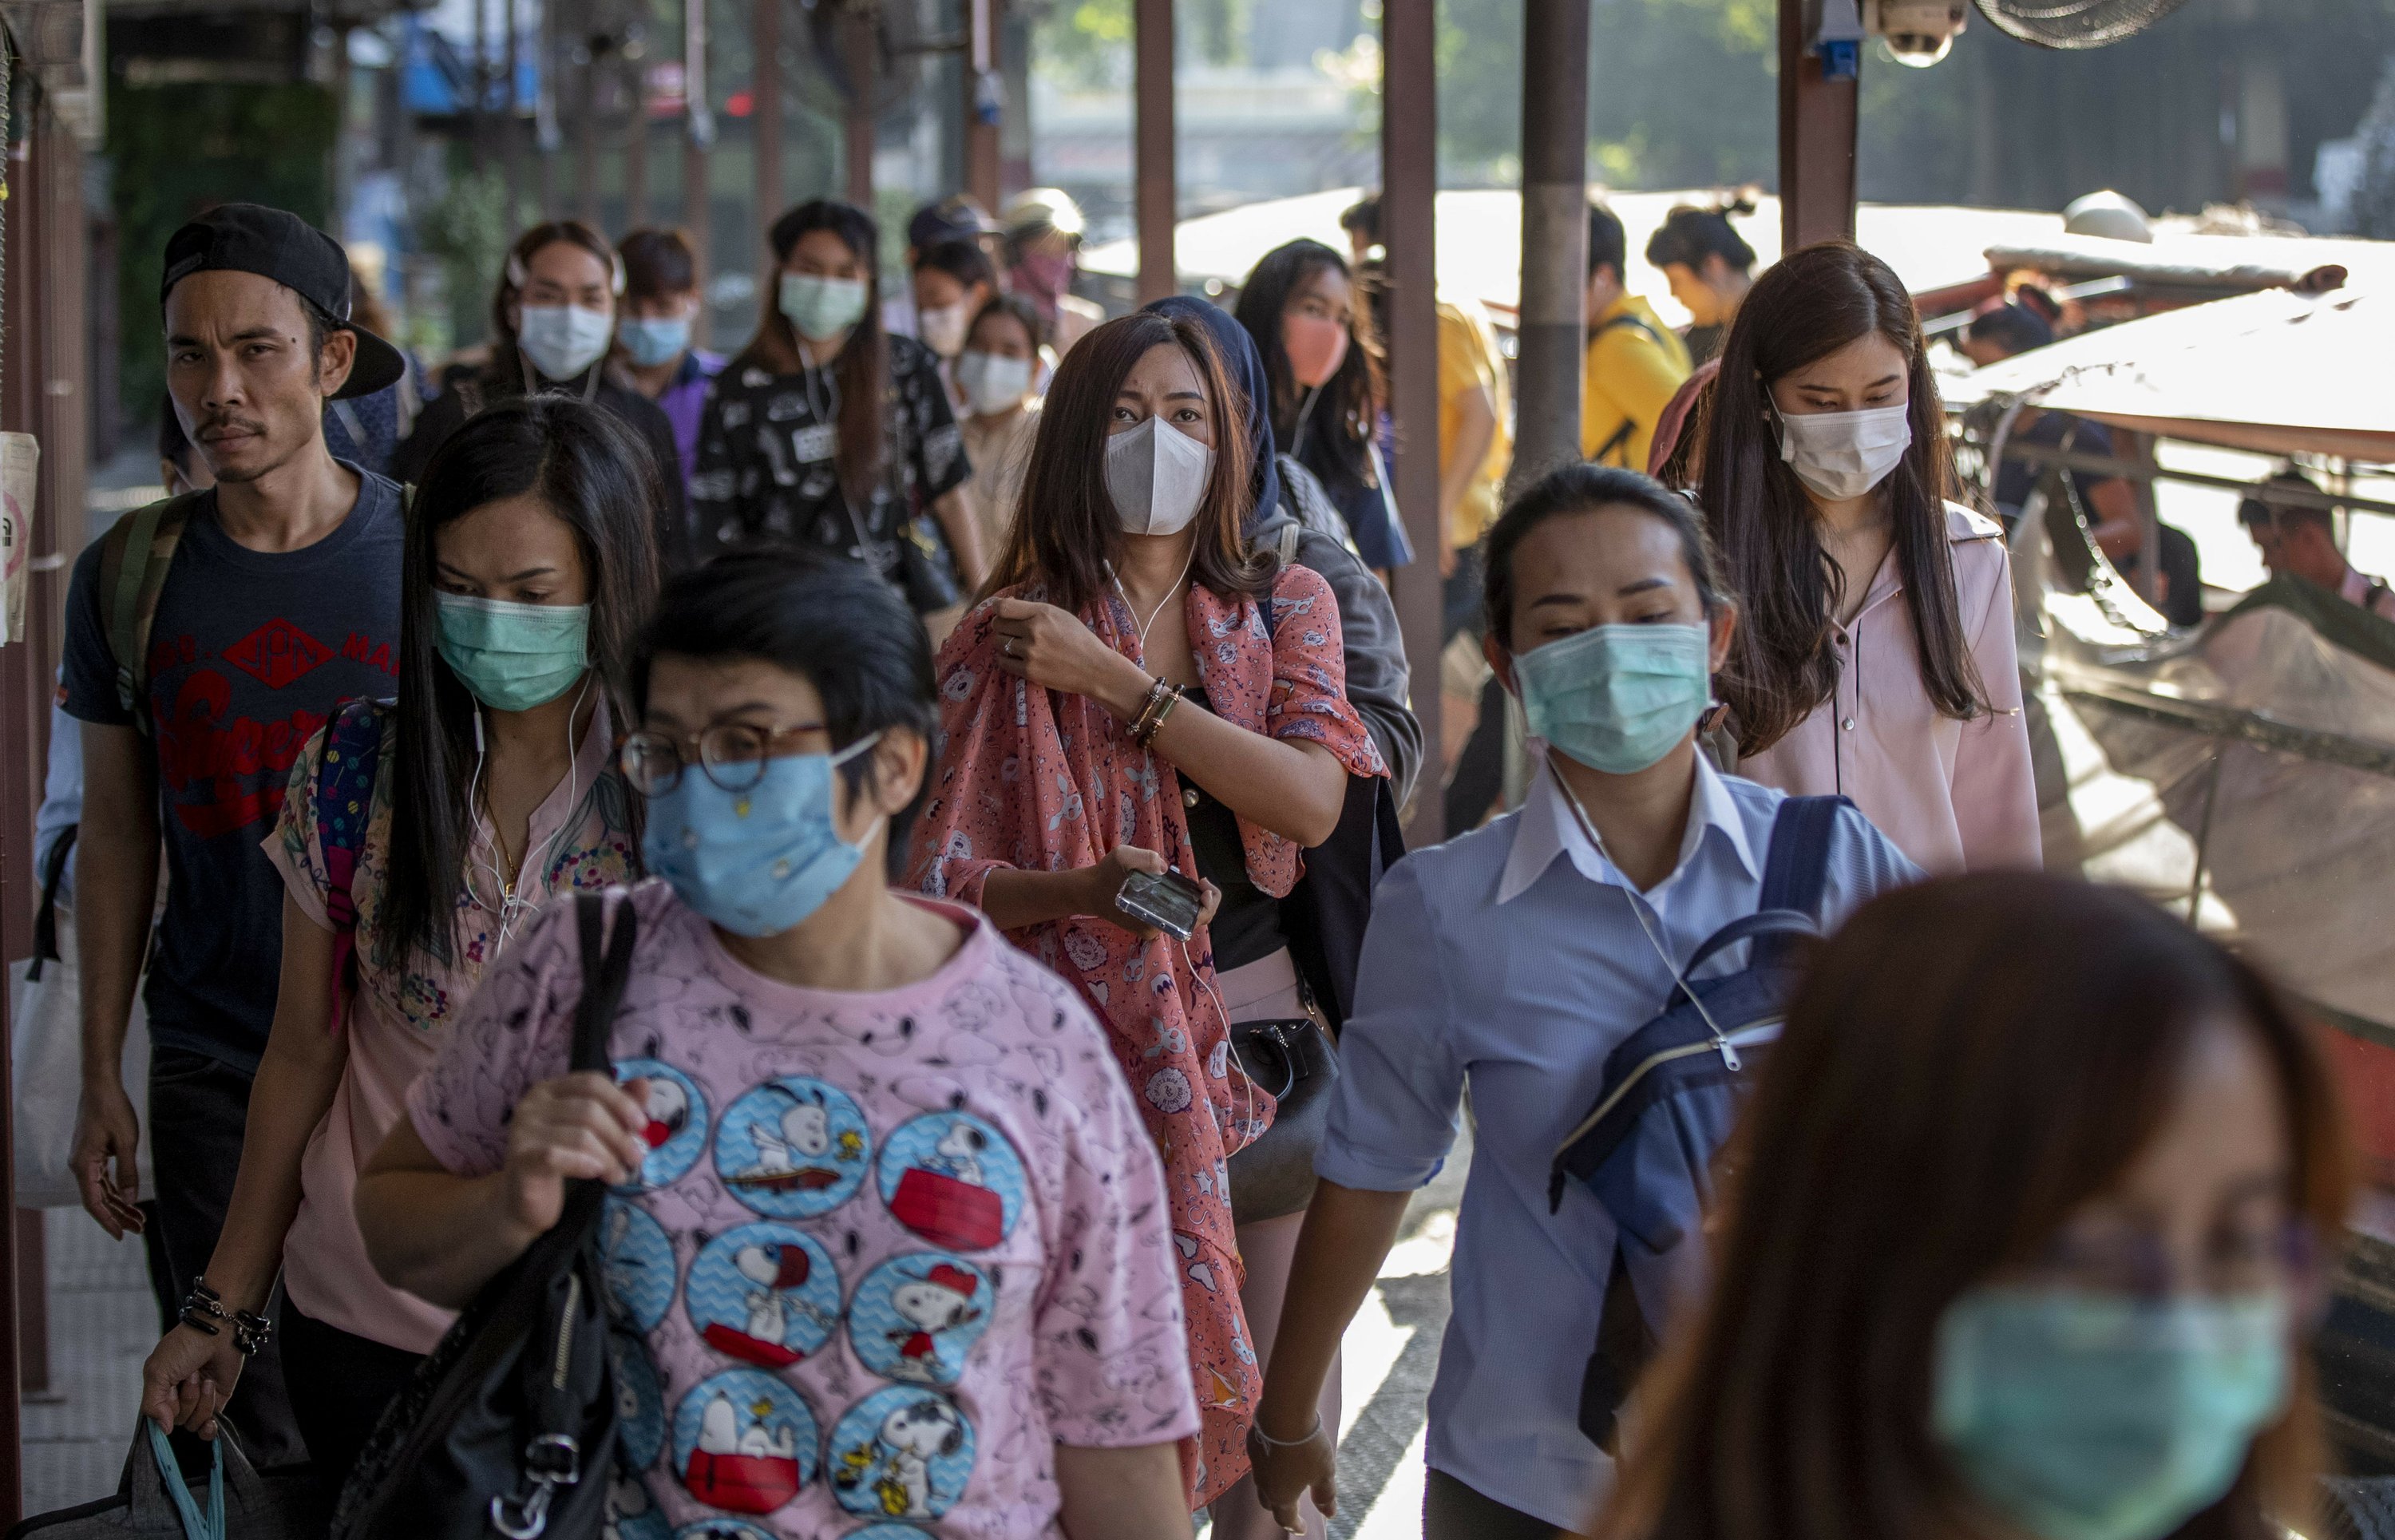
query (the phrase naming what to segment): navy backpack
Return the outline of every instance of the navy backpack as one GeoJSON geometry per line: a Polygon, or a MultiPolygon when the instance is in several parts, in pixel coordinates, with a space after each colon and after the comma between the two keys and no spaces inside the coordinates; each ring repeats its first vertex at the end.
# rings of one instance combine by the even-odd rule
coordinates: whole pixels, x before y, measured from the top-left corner
{"type": "Polygon", "coordinates": [[[1762,1055],[1780,1032],[1806,941],[1819,938],[1818,910],[1825,886],[1831,839],[1845,796],[1788,797],[1775,815],[1757,911],[1728,923],[1697,948],[1659,1013],[1610,1053],[1596,1102],[1554,1154],[1549,1183],[1550,1212],[1559,1208],[1568,1176],[1584,1182],[1616,1222],[1617,1236],[1595,1348],[1584,1373],[1578,1421],[1583,1432],[1609,1454],[1616,1448],[1616,1414],[1649,1358],[1673,1305],[1701,1289],[1706,1258],[1699,1233],[1715,1189],[1712,1166],[1753,1086],[1762,1055]],[[1689,978],[1713,957],[1743,941],[1752,945],[1744,970],[1703,979],[1689,978]]]}

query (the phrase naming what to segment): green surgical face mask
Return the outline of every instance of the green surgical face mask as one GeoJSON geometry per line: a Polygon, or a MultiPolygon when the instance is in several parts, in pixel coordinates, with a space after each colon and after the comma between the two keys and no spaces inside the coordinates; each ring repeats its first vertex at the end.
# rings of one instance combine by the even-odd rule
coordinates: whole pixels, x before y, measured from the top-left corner
{"type": "Polygon", "coordinates": [[[2289,1302],[2283,1294],[2154,1298],[2096,1292],[1991,1287],[1965,1294],[1940,1322],[1935,1368],[1934,1429],[1967,1486],[1991,1510],[2045,1540],[2157,1540],[2225,1495],[2241,1472],[2255,1435],[2284,1407],[2289,1390],[2289,1302]]]}
{"type": "Polygon", "coordinates": [[[550,702],[571,688],[587,669],[589,605],[531,604],[437,592],[438,653],[464,684],[481,702],[496,710],[522,711],[550,702]]]}
{"type": "Polygon", "coordinates": [[[1624,775],[1648,768],[1664,757],[1695,725],[1710,701],[1710,628],[1700,624],[1619,624],[1597,627],[1545,644],[1515,659],[1515,673],[1529,732],[1577,763],[1608,774],[1624,775]]]}

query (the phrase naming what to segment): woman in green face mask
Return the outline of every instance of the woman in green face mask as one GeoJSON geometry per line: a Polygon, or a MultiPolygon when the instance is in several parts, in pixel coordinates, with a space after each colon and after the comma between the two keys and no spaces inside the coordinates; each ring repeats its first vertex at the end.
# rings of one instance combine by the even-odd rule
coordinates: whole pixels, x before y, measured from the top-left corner
{"type": "Polygon", "coordinates": [[[237,1385],[243,1351],[281,1270],[284,1376],[317,1472],[336,1489],[388,1402],[450,1323],[448,1313],[383,1284],[369,1263],[351,1210],[358,1171],[398,1115],[405,1088],[435,1055],[484,971],[550,896],[636,876],[640,829],[613,760],[631,645],[656,588],[648,522],[659,494],[653,457],[608,410],[567,398],[543,396],[496,405],[461,425],[430,461],[414,500],[403,557],[401,655],[390,659],[396,700],[348,702],[298,756],[266,854],[285,879],[282,990],[252,1097],[232,1203],[198,1296],[144,1366],[144,1412],[206,1434],[237,1385]]]}
{"type": "Polygon", "coordinates": [[[2306,1338],[2325,1300],[2322,1249],[2338,1235],[2350,1197],[2348,1152],[2328,1070],[2311,1037],[2251,967],[2129,892],[2029,875],[1982,874],[1920,887],[1870,905],[1819,956],[1747,1116],[1718,1237],[1716,1283],[1643,1391],[1643,1434],[1596,1533],[1618,1540],[1917,1540],[2003,1535],[2043,1540],[2222,1540],[2311,1527],[2304,1461],[2315,1436],[2306,1338]]]}
{"type": "Polygon", "coordinates": [[[762,285],[763,313],[756,334],[717,378],[701,420],[691,490],[695,548],[701,556],[741,547],[797,547],[867,564],[899,589],[940,640],[987,571],[977,527],[963,490],[972,473],[935,357],[915,339],[889,335],[882,325],[878,278],[878,232],[869,214],[846,204],[818,199],[785,213],[769,231],[774,267],[762,285]]]}
{"type": "MultiPolygon", "coordinates": [[[[1316,1412],[1344,1329],[1373,1283],[1412,1195],[1451,1155],[1466,1091],[1475,1111],[1474,1141],[1450,1269],[1454,1303],[1427,1412],[1425,1540],[1542,1540],[1583,1520],[1610,1478],[1611,1461],[1579,1430],[1583,1372],[1603,1319],[1617,1224],[1582,1183],[1548,1190],[1554,1152],[1596,1099],[1610,1055],[1665,1002],[1708,936],[1758,910],[1781,793],[1718,772],[1698,752],[1694,736],[1737,620],[1696,507],[1640,473],[1581,464],[1554,472],[1516,497],[1488,533],[1485,555],[1488,657],[1518,697],[1545,749],[1521,809],[1395,865],[1378,885],[1316,1169],[1320,1179],[1303,1222],[1250,1447],[1258,1498],[1290,1530],[1336,1502],[1334,1434],[1316,1412]]],[[[1815,920],[1826,929],[1865,900],[1920,873],[1850,806],[1832,818],[1815,920]]]]}

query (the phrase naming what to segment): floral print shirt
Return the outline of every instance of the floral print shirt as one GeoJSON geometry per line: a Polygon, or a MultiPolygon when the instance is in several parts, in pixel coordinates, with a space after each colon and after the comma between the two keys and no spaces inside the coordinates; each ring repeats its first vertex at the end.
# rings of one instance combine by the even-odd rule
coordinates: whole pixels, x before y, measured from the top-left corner
{"type": "MultiPolygon", "coordinates": [[[[379,923],[390,847],[397,721],[384,705],[381,755],[350,891],[356,909],[357,985],[346,1013],[347,1057],[333,1104],[302,1159],[302,1203],[285,1241],[284,1285],[305,1313],[351,1333],[412,1352],[430,1351],[448,1326],[451,1314],[383,1283],[368,1261],[351,1208],[357,1174],[400,1114],[406,1088],[432,1060],[483,974],[508,939],[530,927],[532,909],[557,894],[619,884],[639,870],[626,788],[612,765],[613,728],[604,701],[595,710],[569,775],[531,815],[529,850],[516,892],[519,912],[503,926],[504,899],[496,873],[503,867],[487,818],[479,817],[467,861],[467,883],[457,898],[458,955],[444,959],[416,952],[398,957],[382,940],[379,923]]],[[[310,920],[328,930],[331,888],[314,795],[326,741],[320,730],[295,765],[276,828],[264,845],[294,902],[310,920]]]]}
{"type": "MultiPolygon", "coordinates": [[[[1184,1462],[1195,1503],[1210,1502],[1246,1472],[1245,1439],[1262,1377],[1238,1297],[1240,1272],[1227,1188],[1227,1158],[1269,1125],[1274,1099],[1233,1065],[1206,932],[1183,946],[1165,936],[1146,941],[1098,918],[1080,917],[1011,933],[1012,940],[1073,982],[1104,1023],[1164,1164],[1203,1431],[1184,1462]]],[[[1184,872],[1198,870],[1174,766],[1131,741],[1130,726],[1090,699],[1035,688],[998,667],[993,602],[970,612],[942,648],[937,665],[944,747],[914,843],[909,879],[925,892],[976,904],[992,870],[1066,870],[1090,866],[1118,843],[1161,851],[1184,872]]],[[[1346,697],[1339,613],[1328,583],[1309,569],[1291,565],[1279,572],[1265,601],[1226,601],[1193,583],[1183,611],[1207,700],[1226,722],[1278,738],[1322,744],[1356,777],[1386,774],[1376,747],[1346,697]]],[[[1284,836],[1239,820],[1249,876],[1266,895],[1287,896],[1301,872],[1300,849],[1284,836]]],[[[1138,628],[1124,602],[1110,594],[1080,617],[1098,637],[1127,656],[1138,657],[1138,628]]],[[[1036,585],[1001,595],[1041,600],[1036,585]]]]}
{"type": "Polygon", "coordinates": [[[762,544],[796,544],[868,562],[886,578],[896,578],[901,538],[937,539],[936,533],[915,527],[931,502],[969,480],[972,471],[933,354],[910,338],[888,338],[888,383],[883,473],[874,482],[867,505],[853,509],[837,474],[839,390],[836,366],[780,376],[736,362],[717,377],[702,418],[690,492],[694,549],[702,558],[721,551],[762,544]]]}

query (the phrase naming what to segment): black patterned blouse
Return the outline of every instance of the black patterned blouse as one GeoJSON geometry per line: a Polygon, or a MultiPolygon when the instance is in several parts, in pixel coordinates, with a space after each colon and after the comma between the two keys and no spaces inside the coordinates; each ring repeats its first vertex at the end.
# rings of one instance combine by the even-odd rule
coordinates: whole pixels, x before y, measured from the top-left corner
{"type": "Polygon", "coordinates": [[[893,582],[899,579],[898,544],[911,520],[926,535],[930,502],[967,481],[972,471],[931,352],[910,338],[888,339],[890,410],[885,414],[885,470],[872,489],[870,506],[852,510],[835,472],[840,397],[832,368],[781,375],[734,364],[717,377],[702,419],[689,492],[694,548],[701,557],[729,549],[792,544],[867,561],[893,582]]]}

